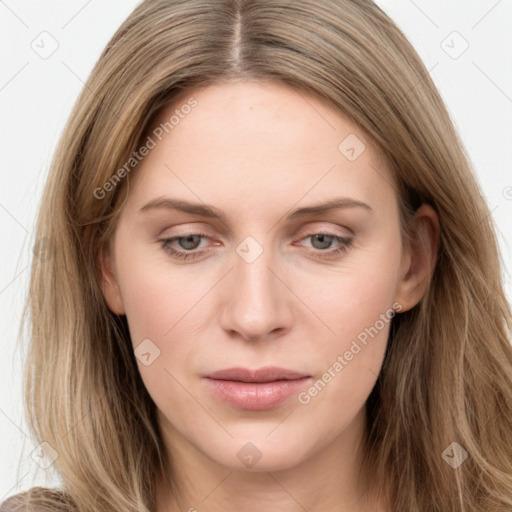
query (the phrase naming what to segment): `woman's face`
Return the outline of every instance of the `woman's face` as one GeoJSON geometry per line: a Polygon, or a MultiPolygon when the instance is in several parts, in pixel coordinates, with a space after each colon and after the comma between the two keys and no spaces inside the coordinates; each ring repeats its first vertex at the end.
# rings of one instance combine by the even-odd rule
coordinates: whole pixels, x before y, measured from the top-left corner
{"type": "MultiPolygon", "coordinates": [[[[405,311],[417,302],[408,270],[411,261],[401,242],[397,198],[391,185],[392,179],[377,148],[354,124],[321,100],[278,83],[234,82],[221,83],[187,93],[160,115],[139,153],[142,159],[131,177],[129,196],[123,208],[112,244],[112,253],[104,255],[104,292],[112,312],[126,314],[142,380],[156,405],[164,437],[176,452],[197,457],[230,468],[264,470],[288,469],[333,447],[355,447],[364,424],[364,407],[382,366],[393,311],[405,311]],[[287,382],[242,384],[237,374],[215,380],[205,376],[236,366],[253,370],[278,366],[306,377],[287,382]],[[335,202],[339,204],[326,210],[321,206],[335,202]],[[171,207],[178,200],[183,208],[171,207]]],[[[258,375],[265,380],[282,380],[280,373],[258,375]]]]}

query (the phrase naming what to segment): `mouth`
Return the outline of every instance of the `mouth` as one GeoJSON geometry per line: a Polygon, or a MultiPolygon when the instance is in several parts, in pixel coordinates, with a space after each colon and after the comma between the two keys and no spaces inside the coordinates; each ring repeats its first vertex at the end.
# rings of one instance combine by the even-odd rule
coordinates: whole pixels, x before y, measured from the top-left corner
{"type": "Polygon", "coordinates": [[[236,408],[250,410],[262,410],[274,408],[283,403],[293,395],[297,393],[312,380],[311,376],[304,373],[276,367],[266,367],[254,370],[238,367],[216,371],[204,376],[208,388],[216,398],[236,408]]]}
{"type": "Polygon", "coordinates": [[[284,380],[295,380],[307,377],[310,377],[310,375],[287,369],[278,367],[264,367],[259,369],[253,370],[241,367],[234,367],[216,371],[205,376],[206,377],[218,380],[234,381],[252,383],[259,383],[272,382],[284,380]]]}

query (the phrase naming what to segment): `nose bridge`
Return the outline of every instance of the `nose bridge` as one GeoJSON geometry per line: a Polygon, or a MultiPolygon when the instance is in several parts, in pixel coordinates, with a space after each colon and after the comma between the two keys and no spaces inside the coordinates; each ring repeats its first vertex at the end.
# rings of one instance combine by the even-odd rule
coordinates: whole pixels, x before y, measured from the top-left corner
{"type": "MultiPolygon", "coordinates": [[[[264,337],[276,329],[287,326],[291,314],[286,314],[286,307],[285,286],[275,274],[275,260],[270,241],[270,236],[265,238],[266,242],[262,243],[253,236],[248,236],[235,248],[234,266],[229,287],[225,309],[222,316],[225,330],[238,331],[240,335],[247,339],[255,339],[264,337]]],[[[263,235],[258,238],[262,240],[263,235]]]]}

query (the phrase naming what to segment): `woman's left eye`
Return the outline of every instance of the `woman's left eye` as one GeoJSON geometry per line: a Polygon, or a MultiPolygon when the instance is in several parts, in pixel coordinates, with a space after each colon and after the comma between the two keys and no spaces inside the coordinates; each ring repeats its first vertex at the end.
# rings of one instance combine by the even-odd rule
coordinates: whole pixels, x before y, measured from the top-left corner
{"type": "Polygon", "coordinates": [[[326,245],[330,247],[335,240],[338,244],[335,248],[328,251],[323,250],[315,251],[315,255],[321,258],[333,258],[345,252],[351,245],[353,241],[351,238],[344,237],[329,233],[319,232],[321,233],[314,233],[307,235],[304,239],[312,238],[312,242],[319,242],[319,246],[324,250],[326,245]]]}
{"type": "MultiPolygon", "coordinates": [[[[195,251],[201,240],[210,238],[207,235],[198,233],[170,238],[160,239],[161,247],[172,256],[181,259],[194,259],[202,254],[205,251],[195,251]],[[177,241],[181,246],[181,250],[176,250],[171,244],[177,241]]],[[[333,258],[345,252],[350,246],[353,240],[350,238],[342,237],[334,234],[320,232],[306,235],[302,240],[312,238],[312,243],[317,244],[316,250],[307,252],[313,252],[315,256],[322,258],[333,258]],[[331,248],[333,241],[339,244],[333,249],[331,248]]]]}

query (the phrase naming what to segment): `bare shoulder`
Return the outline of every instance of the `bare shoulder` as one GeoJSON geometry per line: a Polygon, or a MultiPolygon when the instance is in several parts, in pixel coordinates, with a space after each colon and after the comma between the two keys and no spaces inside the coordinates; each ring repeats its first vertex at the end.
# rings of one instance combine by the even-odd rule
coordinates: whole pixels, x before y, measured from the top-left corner
{"type": "Polygon", "coordinates": [[[28,490],[12,496],[0,503],[0,512],[73,512],[76,510],[72,502],[67,495],[58,489],[39,487],[34,487],[28,490]]]}

